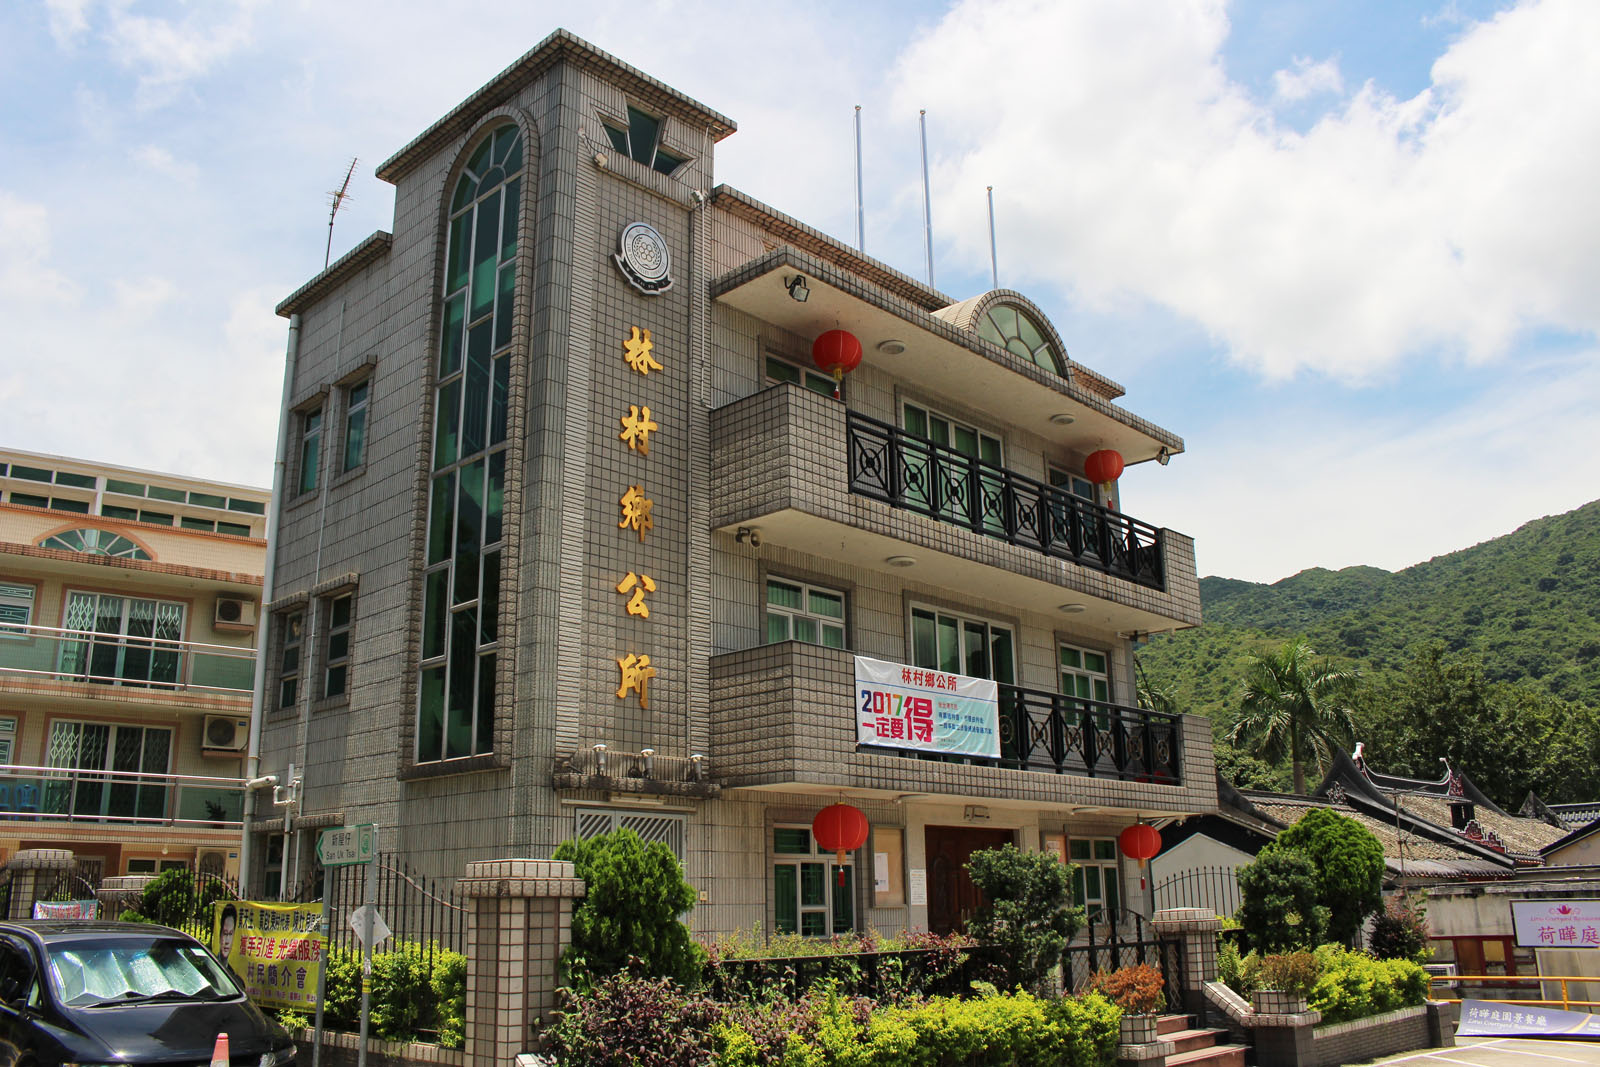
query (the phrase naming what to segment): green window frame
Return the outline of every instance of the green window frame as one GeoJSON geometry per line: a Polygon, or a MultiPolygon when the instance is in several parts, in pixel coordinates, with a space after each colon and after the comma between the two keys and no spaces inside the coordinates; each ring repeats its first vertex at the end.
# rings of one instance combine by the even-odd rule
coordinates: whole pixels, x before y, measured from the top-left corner
{"type": "Polygon", "coordinates": [[[666,122],[630,105],[627,109],[627,127],[613,121],[604,121],[604,127],[613,147],[620,153],[658,172],[669,175],[688,160],[660,147],[666,122]]]}
{"type": "Polygon", "coordinates": [[[777,826],[772,833],[772,872],[774,928],[778,934],[797,934],[808,937],[828,937],[856,930],[855,883],[854,855],[847,852],[844,865],[840,865],[835,854],[821,851],[814,841],[809,827],[777,826]]]}
{"type": "Polygon", "coordinates": [[[323,694],[323,699],[348,698],[350,649],[354,596],[351,592],[333,597],[327,604],[323,652],[323,694]]]}
{"type": "Polygon", "coordinates": [[[345,418],[342,471],[349,472],[363,465],[366,458],[366,430],[370,392],[370,379],[364,379],[347,387],[345,394],[345,418]]]}
{"type": "Polygon", "coordinates": [[[942,609],[914,604],[910,610],[911,666],[971,677],[992,679],[1002,684],[1015,684],[1015,639],[1012,627],[942,609]]]}
{"type": "Polygon", "coordinates": [[[319,406],[302,413],[301,424],[298,479],[297,486],[299,494],[314,492],[318,486],[323,422],[323,409],[319,406]]]}
{"type": "Polygon", "coordinates": [[[452,195],[441,309],[432,461],[425,562],[415,762],[429,764],[493,752],[510,365],[516,297],[516,269],[524,141],[517,125],[506,123],[483,135],[469,152],[452,195]]]}
{"type": "Polygon", "coordinates": [[[1113,919],[1122,910],[1120,869],[1117,858],[1117,847],[1115,839],[1085,838],[1071,838],[1068,843],[1068,860],[1078,868],[1073,876],[1073,906],[1085,908],[1085,918],[1093,923],[1113,919]]]}
{"type": "Polygon", "coordinates": [[[1060,679],[1060,692],[1065,695],[1105,702],[1110,702],[1111,677],[1109,670],[1109,660],[1106,653],[1063,643],[1058,648],[1058,663],[1060,679]]]}
{"type": "Polygon", "coordinates": [[[304,635],[304,611],[297,610],[283,615],[281,620],[278,696],[277,706],[280,711],[292,709],[298,703],[301,668],[301,658],[304,635]]]}
{"type": "Polygon", "coordinates": [[[36,594],[34,585],[8,582],[0,582],[0,638],[15,639],[24,639],[28,636],[26,630],[32,623],[36,594]]]}
{"type": "MultiPolygon", "coordinates": [[[[768,384],[791,383],[832,398],[835,390],[835,382],[828,376],[775,356],[769,355],[765,359],[765,377],[768,384]]],[[[843,382],[839,383],[841,400],[843,396],[843,382]]]]}
{"type": "Polygon", "coordinates": [[[1020,358],[1061,376],[1065,375],[1065,364],[1047,332],[1023,308],[1007,303],[996,303],[987,310],[978,325],[979,335],[1020,358]]]}
{"type": "Polygon", "coordinates": [[[39,547],[61,549],[86,554],[138,560],[151,560],[150,554],[129,539],[113,532],[97,528],[82,528],[74,530],[61,532],[42,539],[38,543],[39,547]]]}
{"type": "Polygon", "coordinates": [[[837,649],[846,649],[845,598],[844,593],[822,587],[778,578],[768,578],[766,585],[766,642],[771,643],[795,640],[837,649]]]}

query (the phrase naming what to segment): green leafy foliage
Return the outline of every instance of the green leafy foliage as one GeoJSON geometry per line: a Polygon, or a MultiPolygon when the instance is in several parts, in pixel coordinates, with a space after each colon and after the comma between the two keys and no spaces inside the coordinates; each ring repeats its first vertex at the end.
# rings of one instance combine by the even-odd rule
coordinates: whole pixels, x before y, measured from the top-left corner
{"type": "Polygon", "coordinates": [[[221,880],[204,877],[197,889],[195,874],[186,868],[175,868],[162,873],[146,886],[135,908],[122,912],[123,921],[148,922],[185,930],[204,942],[209,942],[215,903],[220,900],[236,899],[236,894],[221,880]]]}
{"type": "Polygon", "coordinates": [[[633,830],[624,829],[582,841],[566,840],[554,851],[553,859],[573,862],[576,875],[586,881],[587,893],[573,910],[571,945],[561,959],[568,981],[579,985],[629,969],[643,975],[671,977],[685,986],[696,983],[705,955],[678,917],[692,909],[697,899],[694,889],[684,878],[680,862],[663,843],[644,844],[633,830]]]}
{"type": "Polygon", "coordinates": [[[1426,916],[1425,900],[1420,893],[1415,895],[1396,896],[1385,899],[1385,908],[1376,916],[1368,943],[1369,950],[1377,959],[1405,959],[1421,964],[1431,957],[1432,951],[1428,944],[1429,932],[1426,916]]]}
{"type": "Polygon", "coordinates": [[[1242,927],[1252,946],[1263,952],[1278,952],[1311,947],[1319,943],[1328,920],[1327,909],[1318,904],[1317,872],[1311,861],[1298,851],[1267,846],[1254,861],[1239,868],[1238,877],[1242,901],[1238,914],[1242,927]]]}
{"type": "Polygon", "coordinates": [[[1348,744],[1354,729],[1349,701],[1355,678],[1351,672],[1340,670],[1325,658],[1318,658],[1304,638],[1298,637],[1273,650],[1252,660],[1245,676],[1240,711],[1228,736],[1231,742],[1271,764],[1291,764],[1294,792],[1305,793],[1305,765],[1312,760],[1320,770],[1328,765],[1330,748],[1348,744]]]}
{"type": "Polygon", "coordinates": [[[1308,998],[1308,1007],[1323,1013],[1323,1023],[1337,1023],[1421,1004],[1427,996],[1430,980],[1421,966],[1408,960],[1378,960],[1365,953],[1352,951],[1336,945],[1323,945],[1315,951],[1320,975],[1308,998]]]}
{"type": "Polygon", "coordinates": [[[1069,907],[1069,889],[1074,868],[1047,852],[1023,852],[1008,844],[1000,848],[973,852],[966,867],[974,884],[985,897],[967,932],[981,944],[1002,949],[1002,984],[1007,988],[1039,988],[1059,961],[1066,944],[1083,923],[1083,909],[1069,907]]]}
{"type": "Polygon", "coordinates": [[[1384,861],[1382,845],[1372,833],[1356,820],[1324,808],[1314,808],[1278,837],[1270,848],[1299,852],[1313,864],[1316,873],[1317,903],[1328,912],[1327,937],[1345,943],[1352,943],[1367,917],[1380,908],[1384,861]]]}
{"type": "Polygon", "coordinates": [[[564,990],[561,1013],[544,1034],[562,1067],[609,1067],[624,1063],[639,1067],[688,1067],[710,1063],[716,1042],[714,1031],[726,1014],[727,1008],[708,998],[687,992],[669,979],[623,973],[597,978],[582,991],[564,990]]]}
{"type": "MultiPolygon", "coordinates": [[[[439,1034],[439,1043],[446,1048],[462,1048],[464,1038],[466,959],[462,954],[432,946],[432,974],[423,944],[399,941],[387,952],[374,953],[369,1023],[373,1035],[388,1040],[413,1042],[429,1031],[439,1034]]],[[[361,952],[331,946],[325,959],[324,1023],[328,1028],[350,1032],[360,1029],[361,952]]]]}
{"type": "Polygon", "coordinates": [[[1308,996],[1319,979],[1319,965],[1314,954],[1305,950],[1287,953],[1273,954],[1260,957],[1258,967],[1254,970],[1257,988],[1308,996]]]}

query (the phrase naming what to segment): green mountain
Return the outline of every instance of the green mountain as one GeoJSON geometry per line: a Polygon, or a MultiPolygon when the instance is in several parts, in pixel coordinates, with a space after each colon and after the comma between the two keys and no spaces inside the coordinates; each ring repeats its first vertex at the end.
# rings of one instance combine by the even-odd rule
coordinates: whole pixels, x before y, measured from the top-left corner
{"type": "Polygon", "coordinates": [[[1377,677],[1402,669],[1420,648],[1438,640],[1450,650],[1480,656],[1489,680],[1528,684],[1561,699],[1600,708],[1600,500],[1573,511],[1529,522],[1511,534],[1392,573],[1376,568],[1310,569],[1270,585],[1213,576],[1200,580],[1204,626],[1153,639],[1138,655],[1150,684],[1170,688],[1181,709],[1224,718],[1235,708],[1246,665],[1255,654],[1303,632],[1316,650],[1377,677]]]}

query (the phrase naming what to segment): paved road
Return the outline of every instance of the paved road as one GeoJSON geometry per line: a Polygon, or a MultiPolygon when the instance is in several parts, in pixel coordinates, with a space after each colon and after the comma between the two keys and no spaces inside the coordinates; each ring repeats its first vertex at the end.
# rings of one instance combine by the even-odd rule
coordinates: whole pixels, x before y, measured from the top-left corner
{"type": "Polygon", "coordinates": [[[1456,1047],[1408,1053],[1373,1061],[1371,1067],[1402,1065],[1406,1067],[1563,1067],[1568,1064],[1600,1067],[1600,1042],[1547,1039],[1458,1037],[1456,1047]]]}

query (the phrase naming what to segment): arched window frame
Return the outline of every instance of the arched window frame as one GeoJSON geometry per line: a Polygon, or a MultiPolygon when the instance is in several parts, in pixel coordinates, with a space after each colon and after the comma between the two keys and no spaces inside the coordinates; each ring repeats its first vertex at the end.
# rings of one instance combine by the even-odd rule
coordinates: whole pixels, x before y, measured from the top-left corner
{"type": "Polygon", "coordinates": [[[74,529],[59,531],[39,540],[38,547],[65,550],[85,554],[144,561],[151,561],[153,557],[148,550],[134,541],[116,532],[94,527],[82,527],[74,529]]]}

